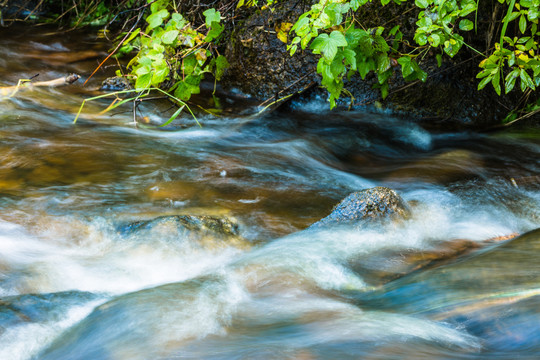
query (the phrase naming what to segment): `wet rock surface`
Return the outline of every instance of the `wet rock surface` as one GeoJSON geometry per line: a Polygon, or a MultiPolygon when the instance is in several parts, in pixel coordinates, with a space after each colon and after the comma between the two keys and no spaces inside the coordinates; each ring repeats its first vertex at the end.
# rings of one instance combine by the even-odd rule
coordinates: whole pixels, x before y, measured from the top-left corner
{"type": "Polygon", "coordinates": [[[410,210],[406,202],[393,190],[385,187],[376,187],[364,190],[350,194],[344,199],[332,210],[331,214],[312,225],[308,229],[313,229],[345,224],[361,225],[363,220],[382,220],[390,218],[404,219],[409,216],[410,210]]]}
{"type": "Polygon", "coordinates": [[[276,99],[305,89],[318,79],[315,71],[316,61],[310,51],[299,51],[291,58],[285,44],[276,37],[276,28],[283,23],[294,23],[299,16],[310,8],[311,4],[307,2],[285,1],[273,6],[274,11],[256,11],[249,9],[244,12],[245,19],[236,24],[230,41],[227,45],[225,55],[229,59],[235,59],[230,62],[231,66],[226,72],[223,81],[224,86],[238,88],[243,92],[258,98],[262,101],[276,96],[276,99]]]}
{"type": "Polygon", "coordinates": [[[206,246],[232,245],[237,246],[247,246],[247,241],[240,236],[238,223],[231,219],[225,217],[204,215],[167,215],[148,220],[136,221],[118,226],[117,230],[122,236],[129,237],[138,237],[142,238],[162,235],[172,239],[186,239],[197,241],[206,246]]]}
{"type": "Polygon", "coordinates": [[[106,91],[119,91],[132,89],[132,86],[127,78],[122,76],[113,76],[115,77],[111,77],[104,79],[99,90],[106,91]]]}

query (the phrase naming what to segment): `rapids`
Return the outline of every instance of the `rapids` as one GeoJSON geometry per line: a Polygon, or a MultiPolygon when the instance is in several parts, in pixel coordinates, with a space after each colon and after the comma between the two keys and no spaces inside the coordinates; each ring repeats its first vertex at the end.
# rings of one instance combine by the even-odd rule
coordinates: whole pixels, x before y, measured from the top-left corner
{"type": "MultiPolygon", "coordinates": [[[[540,232],[540,190],[539,181],[540,129],[523,127],[486,134],[428,131],[411,119],[398,118],[375,109],[349,112],[328,112],[325,102],[298,103],[263,116],[252,116],[257,103],[238,94],[222,94],[222,116],[198,113],[199,128],[192,118],[178,119],[171,127],[155,128],[174,111],[166,101],[143,102],[137,114],[141,126],[134,126],[131,105],[111,113],[99,113],[111,103],[106,99],[87,103],[77,124],[72,123],[83,99],[96,95],[100,81],[114,73],[113,62],[82,87],[82,81],[67,87],[31,89],[0,101],[0,359],[100,360],[185,359],[536,359],[540,357],[540,232]],[[411,206],[412,216],[403,222],[353,228],[303,230],[326,215],[348,193],[375,186],[387,186],[396,190],[411,206]],[[403,254],[427,250],[434,244],[460,239],[479,241],[515,233],[526,234],[508,242],[495,243],[439,267],[421,270],[382,285],[376,281],[377,272],[404,258],[403,254]],[[230,242],[153,229],[126,235],[118,230],[121,224],[175,214],[222,216],[237,220],[242,241],[230,242]]],[[[38,73],[41,81],[76,72],[86,79],[108,46],[92,33],[33,31],[9,27],[0,31],[0,86],[11,86],[38,73]]]]}

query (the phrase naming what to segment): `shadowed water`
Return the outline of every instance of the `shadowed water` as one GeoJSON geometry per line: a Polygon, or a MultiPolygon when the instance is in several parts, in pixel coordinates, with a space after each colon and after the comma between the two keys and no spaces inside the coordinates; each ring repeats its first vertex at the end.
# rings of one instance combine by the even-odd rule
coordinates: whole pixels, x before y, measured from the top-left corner
{"type": "MultiPolygon", "coordinates": [[[[538,181],[540,144],[539,128],[510,129],[488,134],[429,132],[410,119],[400,119],[378,111],[330,112],[324,103],[297,104],[263,116],[254,116],[254,101],[232,94],[222,94],[223,116],[198,113],[199,128],[191,117],[179,118],[171,127],[155,128],[174,111],[166,101],[144,102],[135,116],[140,125],[135,127],[131,105],[112,113],[99,113],[110,104],[110,99],[87,103],[77,124],[72,123],[83,99],[96,95],[100,81],[114,73],[114,66],[97,73],[84,88],[81,82],[67,87],[23,89],[13,97],[0,99],[0,359],[332,359],[433,359],[536,358],[540,357],[539,266],[540,188],[538,181]],[[408,202],[412,212],[407,220],[355,227],[305,229],[330,213],[332,207],[351,192],[375,186],[391,186],[408,202]],[[170,215],[208,215],[233,219],[240,235],[230,239],[156,221],[126,233],[125,224],[170,215]],[[418,269],[407,254],[422,254],[457,240],[483,244],[485,240],[516,233],[526,234],[513,240],[495,241],[436,267],[418,269]]],[[[62,34],[11,28],[0,31],[0,86],[9,86],[38,73],[41,81],[77,72],[86,80],[108,47],[91,32],[62,34]]]]}

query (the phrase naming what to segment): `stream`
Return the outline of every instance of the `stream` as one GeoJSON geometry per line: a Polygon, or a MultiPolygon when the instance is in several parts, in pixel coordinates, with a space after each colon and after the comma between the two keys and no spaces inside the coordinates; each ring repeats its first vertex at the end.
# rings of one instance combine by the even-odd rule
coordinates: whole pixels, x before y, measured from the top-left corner
{"type": "Polygon", "coordinates": [[[22,89],[14,96],[0,100],[0,359],[88,360],[187,359],[534,359],[540,358],[540,127],[519,127],[488,133],[428,131],[412,119],[398,118],[375,108],[351,112],[329,111],[324,100],[293,104],[261,116],[253,116],[258,103],[237,93],[221,94],[221,116],[197,112],[200,127],[188,116],[160,128],[174,111],[166,100],[143,101],[136,115],[140,126],[135,126],[132,106],[127,104],[110,112],[101,113],[112,101],[108,98],[87,102],[76,124],[72,123],[84,99],[97,95],[101,81],[115,73],[117,63],[111,62],[82,85],[108,51],[107,42],[92,31],[59,33],[45,27],[29,28],[0,28],[0,86],[12,86],[37,74],[39,82],[75,73],[83,77],[76,83],[65,87],[22,89]],[[386,222],[371,226],[302,231],[330,213],[335,204],[352,192],[377,186],[391,187],[409,203],[412,216],[401,222],[386,222]],[[458,239],[479,242],[516,233],[525,235],[494,243],[435,267],[419,269],[386,283],[378,276],[406,257],[458,239]],[[234,236],[170,225],[174,215],[208,216],[233,222],[234,236]]]}

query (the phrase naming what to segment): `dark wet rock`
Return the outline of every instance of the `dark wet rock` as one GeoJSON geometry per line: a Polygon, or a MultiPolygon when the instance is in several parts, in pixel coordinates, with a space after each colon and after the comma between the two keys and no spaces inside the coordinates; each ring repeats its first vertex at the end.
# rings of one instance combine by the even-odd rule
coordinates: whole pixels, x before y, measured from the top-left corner
{"type": "Polygon", "coordinates": [[[410,215],[410,210],[406,202],[393,190],[385,187],[375,187],[350,194],[337,205],[333,209],[331,214],[312,225],[309,229],[325,227],[346,224],[352,224],[354,225],[363,224],[365,220],[404,219],[410,215]]]}
{"type": "Polygon", "coordinates": [[[149,237],[165,237],[174,241],[176,239],[188,239],[206,246],[230,245],[244,247],[248,245],[248,242],[240,236],[238,223],[231,219],[225,217],[204,215],[167,215],[148,220],[137,221],[122,225],[117,228],[118,232],[124,236],[145,238],[149,237]]]}
{"type": "Polygon", "coordinates": [[[230,61],[231,66],[226,72],[223,82],[226,86],[239,88],[243,92],[263,100],[270,98],[276,95],[283,96],[294,93],[307,87],[317,78],[315,73],[316,59],[312,56],[310,51],[299,51],[291,58],[285,44],[276,37],[275,27],[283,23],[294,23],[299,16],[311,7],[311,2],[285,1],[272,5],[273,11],[259,11],[255,9],[242,9],[245,19],[235,25],[230,41],[227,45],[225,55],[230,61]]]}
{"type": "Polygon", "coordinates": [[[132,89],[132,87],[129,81],[126,77],[120,76],[116,76],[114,77],[110,77],[104,80],[101,85],[100,90],[105,91],[119,91],[132,89]]]}

